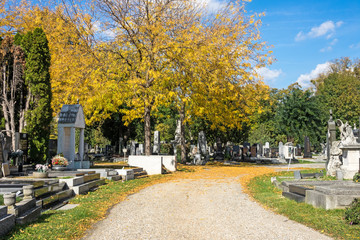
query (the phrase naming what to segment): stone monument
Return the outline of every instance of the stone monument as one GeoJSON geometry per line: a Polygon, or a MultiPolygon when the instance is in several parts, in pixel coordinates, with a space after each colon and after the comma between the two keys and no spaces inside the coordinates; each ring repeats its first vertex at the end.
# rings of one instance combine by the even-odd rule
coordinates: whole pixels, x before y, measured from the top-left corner
{"type": "Polygon", "coordinates": [[[214,159],[216,160],[220,160],[220,161],[224,160],[224,156],[223,152],[222,143],[219,137],[218,136],[216,143],[216,150],[214,159]]]}
{"type": "Polygon", "coordinates": [[[197,156],[195,163],[197,165],[205,165],[208,160],[209,160],[209,156],[207,150],[207,143],[205,134],[202,130],[200,133],[199,131],[198,143],[198,147],[200,155],[200,160],[197,156]]]}
{"type": "Polygon", "coordinates": [[[69,162],[68,168],[72,169],[83,168],[90,168],[90,161],[84,161],[84,136],[85,122],[83,110],[82,106],[79,104],[74,105],[63,105],[61,111],[59,115],[58,126],[58,131],[57,154],[63,154],[65,158],[67,158],[69,162]],[[75,148],[75,130],[76,128],[80,129],[79,143],[79,147],[78,151],[79,155],[79,161],[75,162],[76,151],[75,148]]]}
{"type": "Polygon", "coordinates": [[[157,155],[160,154],[160,133],[159,131],[155,131],[154,134],[154,141],[153,150],[153,154],[157,155]]]}
{"type": "Polygon", "coordinates": [[[308,136],[305,136],[304,141],[304,158],[312,158],[312,155],[310,147],[310,140],[308,136]]]}
{"type": "Polygon", "coordinates": [[[342,150],[342,164],[340,168],[344,179],[352,179],[355,174],[359,172],[360,164],[360,145],[357,141],[355,137],[351,126],[346,121],[345,125],[339,118],[336,122],[339,128],[340,132],[340,136],[341,142],[338,147],[342,150]]]}
{"type": "Polygon", "coordinates": [[[336,176],[336,172],[339,171],[342,164],[341,159],[342,151],[340,148],[340,141],[333,141],[331,145],[330,151],[329,156],[330,154],[330,158],[326,166],[327,175],[335,177],[336,176]]]}
{"type": "Polygon", "coordinates": [[[280,159],[284,159],[285,158],[284,151],[284,146],[282,142],[280,140],[279,145],[279,157],[280,159]]]}

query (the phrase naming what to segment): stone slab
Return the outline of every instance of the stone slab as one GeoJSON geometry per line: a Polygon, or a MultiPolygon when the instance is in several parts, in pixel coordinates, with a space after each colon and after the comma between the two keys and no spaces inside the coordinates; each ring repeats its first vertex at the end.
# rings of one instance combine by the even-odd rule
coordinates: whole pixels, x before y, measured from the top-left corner
{"type": "Polygon", "coordinates": [[[64,200],[65,199],[70,198],[74,196],[74,193],[72,189],[68,189],[63,191],[62,191],[52,195],[52,196],[42,199],[42,206],[45,208],[49,205],[58,201],[64,200]]]}
{"type": "Polygon", "coordinates": [[[67,204],[57,209],[58,210],[63,211],[70,210],[80,205],[78,204],[67,204]]]}
{"type": "Polygon", "coordinates": [[[326,194],[339,195],[356,195],[360,196],[360,184],[351,184],[347,185],[343,185],[317,186],[315,188],[316,191],[326,194]]]}
{"type": "Polygon", "coordinates": [[[49,172],[48,176],[51,177],[61,177],[74,176],[72,177],[78,176],[82,176],[86,174],[86,172],[76,171],[53,171],[49,172]]]}
{"type": "Polygon", "coordinates": [[[26,224],[35,220],[41,215],[41,212],[42,208],[38,206],[36,206],[36,207],[28,211],[22,215],[16,218],[16,223],[21,225],[26,224]]]}
{"type": "Polygon", "coordinates": [[[118,175],[114,176],[110,176],[105,178],[109,180],[112,181],[117,181],[122,179],[122,176],[118,175]]]}
{"type": "Polygon", "coordinates": [[[304,202],[305,200],[305,196],[290,192],[283,192],[282,195],[287,198],[293,200],[295,200],[297,202],[304,202]]]}
{"type": "Polygon", "coordinates": [[[77,177],[66,179],[59,179],[59,182],[63,182],[66,183],[69,188],[73,187],[74,186],[80,185],[84,183],[84,178],[82,175],[81,177],[77,177]]]}
{"type": "Polygon", "coordinates": [[[100,179],[100,173],[95,173],[93,174],[89,174],[84,176],[84,183],[95,180],[100,179]]]}
{"type": "Polygon", "coordinates": [[[72,187],[72,189],[76,195],[81,194],[89,191],[90,189],[103,184],[105,183],[105,180],[103,179],[98,179],[100,180],[95,180],[90,182],[84,183],[84,184],[72,187]]]}
{"type": "Polygon", "coordinates": [[[9,214],[5,216],[0,218],[0,236],[3,236],[7,234],[15,225],[15,215],[9,214]]]}
{"type": "Polygon", "coordinates": [[[289,192],[298,194],[299,195],[305,196],[306,194],[306,190],[312,190],[311,188],[303,187],[305,186],[294,185],[290,185],[289,188],[289,192]]]}
{"type": "Polygon", "coordinates": [[[130,175],[134,175],[134,170],[132,169],[115,169],[115,170],[118,174],[123,176],[130,175]]]}

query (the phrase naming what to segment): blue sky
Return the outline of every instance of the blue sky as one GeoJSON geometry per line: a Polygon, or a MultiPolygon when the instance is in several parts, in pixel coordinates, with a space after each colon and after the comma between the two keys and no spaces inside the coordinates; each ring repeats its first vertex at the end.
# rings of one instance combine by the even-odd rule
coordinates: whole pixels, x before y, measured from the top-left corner
{"type": "Polygon", "coordinates": [[[253,0],[244,8],[249,12],[264,12],[265,16],[262,19],[262,23],[261,34],[264,41],[273,46],[273,55],[276,59],[275,63],[261,70],[265,82],[270,86],[276,88],[287,88],[287,86],[298,81],[305,88],[309,87],[309,81],[320,73],[326,70],[329,62],[338,58],[345,57],[349,57],[353,59],[360,57],[360,0],[260,0],[253,0]]]}

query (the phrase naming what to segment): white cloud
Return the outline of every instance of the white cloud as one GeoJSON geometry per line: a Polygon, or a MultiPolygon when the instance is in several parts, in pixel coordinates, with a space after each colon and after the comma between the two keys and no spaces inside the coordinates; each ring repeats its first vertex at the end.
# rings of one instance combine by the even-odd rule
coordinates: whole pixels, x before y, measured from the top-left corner
{"type": "Polygon", "coordinates": [[[336,43],[337,45],[338,39],[335,39],[329,43],[329,45],[321,49],[320,52],[327,52],[332,51],[334,45],[335,47],[336,43]]]}
{"type": "Polygon", "coordinates": [[[209,10],[213,12],[225,6],[225,3],[219,0],[194,0],[199,4],[205,6],[209,10]]]}
{"type": "Polygon", "coordinates": [[[340,27],[343,23],[342,21],[339,21],[335,23],[332,21],[326,21],[318,26],[311,28],[311,30],[307,33],[302,32],[302,31],[297,34],[295,38],[295,41],[302,41],[309,38],[316,38],[324,36],[328,39],[332,37],[334,35],[336,28],[340,27]]]}
{"type": "Polygon", "coordinates": [[[271,69],[264,67],[257,69],[256,71],[259,75],[263,77],[264,81],[272,81],[279,77],[282,73],[282,71],[281,69],[277,70],[278,69],[272,70],[271,69]]]}
{"type": "Polygon", "coordinates": [[[104,31],[103,34],[105,37],[110,38],[115,38],[116,34],[116,31],[113,29],[108,29],[104,31]]]}
{"type": "Polygon", "coordinates": [[[359,43],[350,45],[349,47],[352,49],[359,49],[360,47],[360,41],[359,43]]]}
{"type": "Polygon", "coordinates": [[[330,62],[326,62],[322,64],[318,64],[315,69],[313,69],[310,73],[306,74],[301,74],[297,80],[297,84],[298,83],[304,88],[309,88],[311,85],[311,80],[317,78],[320,74],[325,73],[328,71],[329,71],[330,62]]]}

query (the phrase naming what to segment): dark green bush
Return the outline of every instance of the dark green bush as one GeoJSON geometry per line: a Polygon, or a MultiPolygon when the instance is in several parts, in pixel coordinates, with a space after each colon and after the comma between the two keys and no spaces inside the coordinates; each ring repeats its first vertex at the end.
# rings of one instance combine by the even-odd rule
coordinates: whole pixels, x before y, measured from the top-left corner
{"type": "Polygon", "coordinates": [[[356,173],[353,178],[353,181],[356,182],[360,182],[360,173],[356,173]]]}
{"type": "Polygon", "coordinates": [[[360,202],[358,198],[355,198],[352,203],[350,207],[346,209],[345,214],[345,221],[346,219],[348,223],[352,225],[355,224],[359,224],[360,222],[360,202]]]}

